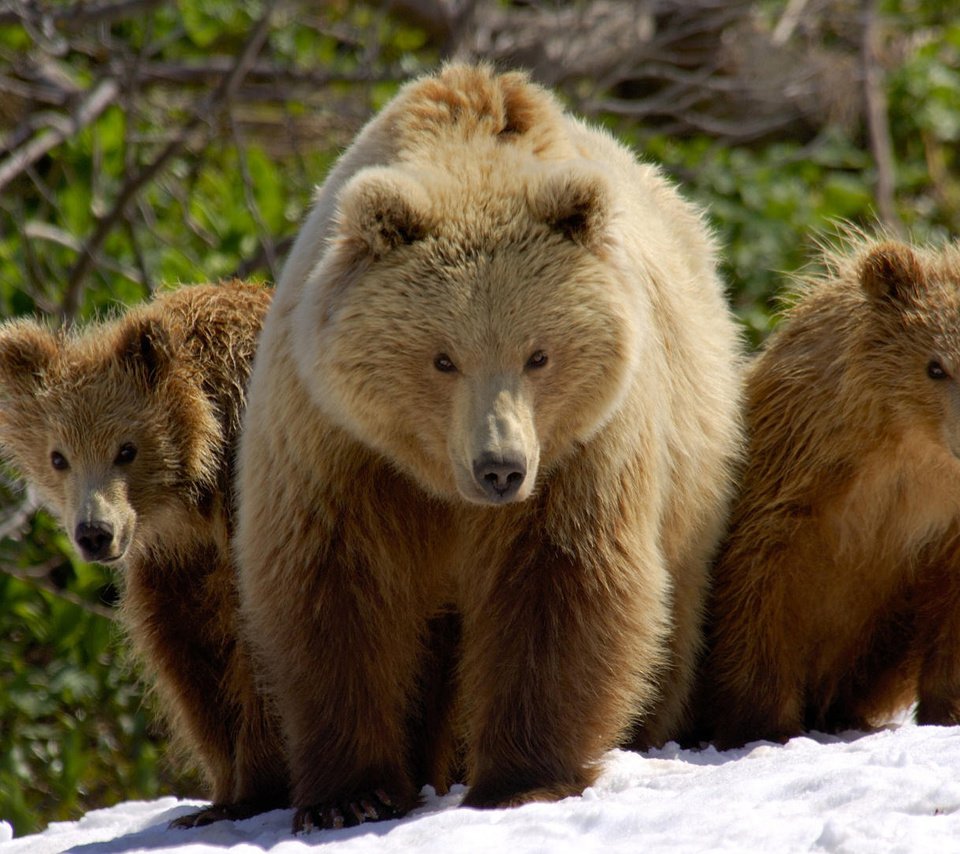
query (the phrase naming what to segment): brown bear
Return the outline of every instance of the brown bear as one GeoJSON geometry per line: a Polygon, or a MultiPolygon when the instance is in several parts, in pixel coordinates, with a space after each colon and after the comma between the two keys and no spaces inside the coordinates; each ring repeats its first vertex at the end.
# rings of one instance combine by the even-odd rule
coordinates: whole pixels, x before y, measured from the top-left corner
{"type": "Polygon", "coordinates": [[[733,461],[740,449],[739,337],[715,270],[715,247],[700,215],[653,166],[640,163],[610,136],[565,114],[553,97],[519,73],[497,74],[483,66],[453,65],[410,84],[362,131],[325,181],[286,264],[256,358],[240,450],[236,549],[244,623],[282,720],[290,767],[295,831],[403,815],[432,774],[451,729],[464,744],[468,807],[496,807],[575,795],[594,780],[603,751],[634,735],[637,744],[662,743],[683,725],[700,632],[706,570],[725,520],[733,461]],[[462,621],[455,670],[453,725],[424,721],[423,703],[439,691],[423,652],[431,617],[450,611],[462,621]]]}
{"type": "Polygon", "coordinates": [[[731,530],[716,564],[708,658],[703,668],[705,733],[726,747],[758,739],[784,740],[808,729],[835,731],[881,724],[916,699],[919,723],[960,723],[960,365],[960,246],[936,251],[851,235],[844,246],[825,255],[825,274],[810,277],[800,288],[798,300],[749,369],[747,384],[748,454],[741,492],[732,512],[731,530]]]}
{"type": "Polygon", "coordinates": [[[62,522],[83,559],[121,566],[121,621],[145,667],[173,733],[200,766],[209,782],[213,806],[177,821],[183,826],[245,816],[288,803],[287,778],[278,728],[254,682],[250,658],[238,641],[236,577],[229,546],[234,522],[232,482],[236,444],[257,337],[271,298],[267,287],[233,284],[181,287],[113,319],[66,332],[54,332],[33,320],[13,320],[0,327],[0,448],[62,522]]]}

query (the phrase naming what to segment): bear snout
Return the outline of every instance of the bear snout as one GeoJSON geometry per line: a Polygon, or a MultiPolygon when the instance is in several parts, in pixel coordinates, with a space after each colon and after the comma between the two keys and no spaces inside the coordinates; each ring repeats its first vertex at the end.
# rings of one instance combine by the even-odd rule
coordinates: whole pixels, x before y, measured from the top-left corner
{"type": "Polygon", "coordinates": [[[526,461],[518,457],[511,456],[507,457],[488,453],[473,462],[473,473],[475,481],[487,498],[493,503],[506,503],[515,499],[526,477],[526,461]]]}
{"type": "Polygon", "coordinates": [[[111,553],[114,540],[114,528],[112,524],[105,521],[98,520],[90,522],[81,522],[77,524],[74,534],[74,540],[86,560],[93,561],[100,561],[114,557],[111,553]]]}

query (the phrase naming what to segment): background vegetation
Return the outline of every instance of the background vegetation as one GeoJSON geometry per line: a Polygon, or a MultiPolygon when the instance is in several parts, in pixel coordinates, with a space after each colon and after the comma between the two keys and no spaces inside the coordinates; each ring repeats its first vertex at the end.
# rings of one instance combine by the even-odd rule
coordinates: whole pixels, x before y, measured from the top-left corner
{"type": "MultiPolygon", "coordinates": [[[[891,231],[922,240],[944,240],[960,232],[960,25],[950,3],[916,0],[589,0],[581,2],[446,0],[287,2],[211,0],[14,0],[0,3],[0,317],[39,312],[58,322],[82,320],[117,304],[140,301],[163,283],[211,280],[236,275],[274,280],[315,185],[364,120],[390,97],[400,83],[450,57],[487,57],[504,66],[522,65],[560,92],[573,109],[605,124],[663,166],[709,211],[723,243],[731,298],[754,344],[768,331],[783,276],[809,259],[813,236],[830,232],[837,217],[868,226],[880,220],[891,231]]],[[[197,793],[196,779],[173,768],[125,657],[111,614],[116,593],[111,573],[76,559],[65,536],[7,471],[0,490],[0,811],[20,835],[120,799],[197,793]]]]}

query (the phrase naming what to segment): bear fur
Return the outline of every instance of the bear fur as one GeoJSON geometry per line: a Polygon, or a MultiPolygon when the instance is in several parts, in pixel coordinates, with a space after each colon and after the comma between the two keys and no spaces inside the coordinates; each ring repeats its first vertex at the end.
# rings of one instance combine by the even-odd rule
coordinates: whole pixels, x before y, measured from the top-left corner
{"type": "Polygon", "coordinates": [[[799,297],[750,368],[747,381],[748,452],[741,493],[735,503],[729,536],[716,563],[709,650],[703,669],[705,733],[726,747],[757,739],[783,740],[809,729],[835,731],[879,725],[917,699],[916,719],[921,723],[960,723],[960,388],[960,248],[954,246],[937,251],[851,234],[840,249],[825,253],[825,274],[809,278],[799,289],[799,297]]]}
{"type": "Polygon", "coordinates": [[[34,320],[13,320],[0,327],[0,445],[5,458],[31,483],[62,524],[84,559],[122,566],[120,620],[145,668],[173,734],[208,778],[213,806],[179,822],[185,826],[250,814],[287,803],[287,780],[278,728],[254,682],[250,657],[238,639],[236,575],[229,551],[234,519],[232,482],[236,444],[256,340],[271,297],[265,287],[231,284],[181,287],[111,320],[64,332],[54,332],[34,320]]]}
{"type": "Polygon", "coordinates": [[[594,780],[602,752],[635,734],[636,744],[661,744],[683,725],[701,629],[706,570],[725,521],[733,462],[739,451],[740,341],[716,274],[714,247],[700,214],[652,166],[642,164],[609,136],[565,114],[552,96],[519,73],[496,74],[485,66],[454,65],[409,84],[362,131],[321,187],[284,270],[256,357],[239,459],[237,556],[245,624],[281,717],[289,753],[295,830],[401,815],[415,803],[422,783],[444,784],[451,733],[463,744],[469,807],[494,807],[575,795],[594,780]],[[431,617],[447,613],[460,620],[459,642],[439,651],[454,654],[454,684],[436,678],[452,669],[423,652],[431,617]]]}

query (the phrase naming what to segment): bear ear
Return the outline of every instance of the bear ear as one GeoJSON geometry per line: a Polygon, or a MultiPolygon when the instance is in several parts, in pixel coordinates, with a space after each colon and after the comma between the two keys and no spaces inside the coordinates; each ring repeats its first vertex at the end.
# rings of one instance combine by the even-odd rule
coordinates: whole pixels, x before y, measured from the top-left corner
{"type": "Polygon", "coordinates": [[[0,326],[0,382],[7,390],[19,393],[29,393],[41,385],[46,372],[55,359],[58,349],[54,335],[50,330],[32,320],[15,320],[0,326]]]}
{"type": "Polygon", "coordinates": [[[155,388],[166,374],[173,360],[172,347],[169,333],[165,326],[157,320],[149,317],[135,319],[124,326],[118,345],[118,358],[122,366],[132,372],[150,388],[155,388]]]}
{"type": "Polygon", "coordinates": [[[429,200],[422,185],[410,177],[389,168],[369,168],[360,172],[343,191],[339,207],[339,223],[341,233],[360,255],[371,256],[375,261],[401,246],[414,243],[424,238],[430,231],[429,200]]]}
{"type": "Polygon", "coordinates": [[[918,297],[925,287],[925,274],[921,263],[912,249],[904,244],[892,242],[885,242],[874,247],[862,262],[860,268],[860,279],[862,288],[867,295],[874,300],[907,303],[918,297]]]}
{"type": "Polygon", "coordinates": [[[601,175],[587,171],[565,169],[559,173],[551,176],[536,189],[530,198],[530,206],[534,217],[565,237],[591,250],[598,250],[603,245],[609,208],[609,192],[606,182],[601,175]]]}

